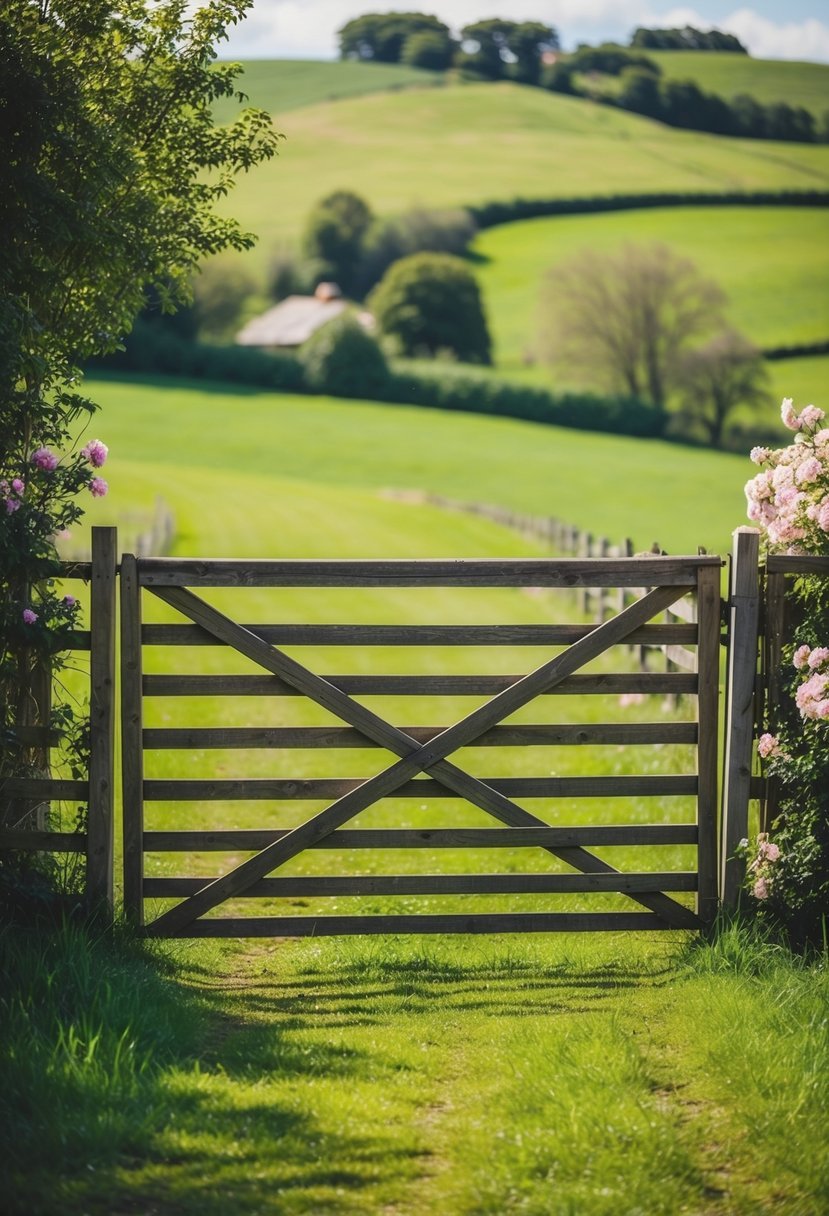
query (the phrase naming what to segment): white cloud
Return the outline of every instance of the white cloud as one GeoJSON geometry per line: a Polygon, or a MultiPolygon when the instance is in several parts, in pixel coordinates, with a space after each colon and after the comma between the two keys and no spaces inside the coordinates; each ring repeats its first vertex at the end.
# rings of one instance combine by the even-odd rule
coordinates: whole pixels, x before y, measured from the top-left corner
{"type": "MultiPolygon", "coordinates": [[[[434,12],[455,30],[467,23],[498,11],[508,12],[511,18],[547,21],[558,29],[567,47],[578,41],[625,37],[637,24],[672,26],[690,24],[709,29],[712,25],[736,34],[757,57],[829,60],[829,23],[815,17],[786,22],[773,21],[750,8],[740,8],[717,20],[702,16],[694,7],[669,7],[637,0],[522,0],[491,4],[486,0],[439,0],[422,6],[425,11],[434,12]]],[[[289,57],[332,58],[337,56],[336,31],[348,20],[366,11],[413,10],[411,2],[359,0],[257,0],[247,19],[234,31],[222,55],[242,58],[289,57]]]]}

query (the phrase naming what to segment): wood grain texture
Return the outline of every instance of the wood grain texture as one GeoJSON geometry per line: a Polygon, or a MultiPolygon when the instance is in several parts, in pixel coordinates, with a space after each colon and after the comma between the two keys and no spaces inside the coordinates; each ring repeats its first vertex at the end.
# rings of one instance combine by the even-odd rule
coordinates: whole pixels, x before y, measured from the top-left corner
{"type": "Polygon", "coordinates": [[[89,906],[112,915],[114,893],[114,786],[115,782],[116,606],[117,529],[92,527],[92,561],[90,595],[91,642],[90,665],[90,747],[86,882],[86,896],[89,906]]]}
{"type": "Polygon", "coordinates": [[[136,925],[143,924],[143,838],[144,820],[143,797],[143,711],[142,688],[141,605],[141,590],[137,579],[136,558],[131,554],[124,554],[121,567],[121,691],[123,850],[124,904],[125,917],[136,925]]]}
{"type": "Polygon", "coordinates": [[[707,567],[700,570],[698,586],[699,644],[698,648],[699,678],[698,705],[699,738],[697,747],[699,784],[697,802],[697,815],[699,828],[698,859],[699,883],[697,909],[701,922],[707,926],[713,924],[717,913],[719,880],[718,873],[718,790],[720,663],[720,633],[721,611],[719,567],[707,567]]]}

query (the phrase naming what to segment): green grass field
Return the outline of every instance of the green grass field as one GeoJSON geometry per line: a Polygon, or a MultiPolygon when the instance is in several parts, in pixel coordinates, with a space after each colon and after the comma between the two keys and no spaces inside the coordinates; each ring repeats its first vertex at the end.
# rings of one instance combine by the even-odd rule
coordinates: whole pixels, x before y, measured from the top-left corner
{"type": "Polygon", "coordinates": [[[473,249],[481,260],[477,270],[494,339],[496,363],[505,373],[521,367],[525,351],[533,348],[539,325],[539,295],[545,274],[585,248],[608,253],[627,243],[661,242],[694,262],[702,273],[720,283],[729,297],[727,317],[761,347],[829,339],[829,297],[826,286],[829,270],[829,211],[822,209],[732,207],[659,209],[594,216],[556,217],[503,225],[480,233],[473,249]]]}
{"type": "MultiPolygon", "coordinates": [[[[565,430],[511,420],[322,398],[233,391],[160,379],[126,381],[90,380],[90,391],[104,411],[91,425],[112,448],[112,481],[117,484],[119,464],[126,459],[135,471],[121,502],[132,503],[137,493],[148,506],[157,492],[169,501],[182,522],[188,551],[208,555],[285,555],[285,535],[277,519],[260,521],[249,487],[276,475],[330,488],[349,487],[374,494],[386,487],[433,490],[464,501],[496,502],[535,513],[554,515],[599,534],[629,535],[644,549],[656,538],[671,552],[695,553],[699,544],[724,552],[733,528],[744,522],[742,488],[754,466],[737,456],[663,443],[565,430]],[[191,469],[203,471],[201,498],[194,487],[180,488],[191,469]],[[225,532],[227,519],[239,521],[232,540],[225,532]],[[245,530],[244,523],[256,518],[258,526],[245,530]]],[[[339,536],[337,511],[331,509],[328,538],[322,520],[319,525],[324,543],[314,552],[336,554],[339,536]]],[[[88,519],[104,522],[114,498],[91,503],[88,519]]]]}
{"type": "Polygon", "coordinates": [[[730,99],[739,93],[749,94],[764,104],[782,101],[792,105],[802,106],[811,111],[819,122],[829,107],[829,67],[825,64],[787,60],[764,60],[734,53],[702,53],[683,51],[647,51],[648,56],[658,63],[665,79],[693,79],[705,90],[730,99]]]}
{"type": "Polygon", "coordinates": [[[290,111],[278,125],[287,137],[277,158],[243,179],[227,203],[228,210],[259,236],[258,255],[253,255],[252,264],[268,256],[274,246],[294,243],[314,202],[335,189],[357,188],[378,214],[398,213],[416,205],[439,207],[523,196],[531,198],[663,190],[826,189],[829,184],[829,147],[741,141],[670,129],[644,119],[584,102],[509,83],[378,93],[290,111]]]}
{"type": "MultiPolygon", "coordinates": [[[[432,87],[443,83],[443,75],[403,65],[362,63],[351,61],[274,60],[274,59],[244,61],[244,70],[238,79],[238,87],[249,96],[249,104],[265,109],[278,121],[283,113],[307,106],[378,92],[388,92],[411,87],[432,87]]],[[[232,118],[240,109],[236,102],[223,99],[216,107],[216,120],[224,122],[232,118]]]]}

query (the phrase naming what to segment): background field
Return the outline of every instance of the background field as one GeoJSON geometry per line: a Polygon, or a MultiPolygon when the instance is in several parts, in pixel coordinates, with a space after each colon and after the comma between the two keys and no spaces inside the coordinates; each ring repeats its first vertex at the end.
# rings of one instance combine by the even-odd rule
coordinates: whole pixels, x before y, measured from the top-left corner
{"type": "Polygon", "coordinates": [[[262,265],[275,246],[295,243],[312,204],[335,189],[357,188],[378,214],[395,214],[418,204],[435,207],[479,203],[489,200],[676,190],[826,189],[829,184],[829,147],[731,139],[669,129],[648,120],[582,101],[511,84],[458,86],[374,94],[292,111],[277,125],[287,135],[278,157],[241,182],[225,206],[260,238],[250,266],[262,265]]]}
{"type": "MultiPolygon", "coordinates": [[[[663,443],[572,431],[515,421],[380,404],[231,390],[160,380],[124,382],[100,379],[89,384],[104,413],[91,426],[111,445],[113,497],[90,504],[88,520],[104,522],[118,500],[131,502],[137,481],[119,489],[119,464],[125,460],[141,468],[140,483],[146,499],[159,492],[169,501],[179,519],[188,552],[210,555],[285,555],[285,534],[274,514],[261,519],[261,481],[250,481],[264,476],[377,491],[390,487],[434,490],[464,501],[495,502],[540,514],[552,514],[600,534],[628,535],[643,549],[656,538],[671,552],[695,553],[699,544],[723,552],[733,528],[744,522],[742,486],[754,470],[746,458],[663,443]],[[181,490],[184,465],[203,477],[203,498],[193,499],[193,486],[181,490]],[[239,522],[233,535],[226,531],[229,518],[239,522]]],[[[317,551],[335,555],[345,515],[333,507],[319,518],[328,543],[317,551]]],[[[399,546],[392,543],[387,554],[397,554],[399,546]]]]}
{"type": "MultiPolygon", "coordinates": [[[[480,260],[476,270],[484,295],[494,341],[496,363],[506,374],[522,370],[525,352],[533,349],[539,330],[539,295],[542,281],[548,272],[554,277],[556,265],[586,248],[608,253],[629,242],[662,242],[694,262],[702,273],[720,283],[729,297],[728,319],[762,348],[829,339],[829,212],[825,209],[723,207],[719,208],[671,208],[599,215],[546,218],[502,225],[478,234],[473,249],[480,260]]],[[[812,392],[825,391],[827,384],[814,385],[812,392]]]]}
{"type": "Polygon", "coordinates": [[[829,106],[829,66],[824,64],[783,60],[763,60],[735,53],[700,53],[689,51],[649,51],[645,54],[659,65],[666,79],[693,79],[706,91],[718,94],[729,100],[739,93],[749,94],[762,103],[782,102],[809,109],[819,122],[829,106]]]}

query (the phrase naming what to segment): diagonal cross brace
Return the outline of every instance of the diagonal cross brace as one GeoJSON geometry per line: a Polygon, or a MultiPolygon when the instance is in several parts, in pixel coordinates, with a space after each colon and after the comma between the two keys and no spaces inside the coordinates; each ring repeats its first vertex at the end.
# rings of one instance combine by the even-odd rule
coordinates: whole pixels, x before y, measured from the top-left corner
{"type": "MultiPolygon", "coordinates": [[[[658,588],[507,689],[423,746],[306,668],[223,615],[185,588],[152,588],[154,594],[263,667],[273,672],[380,744],[403,758],[224,876],[218,878],[156,920],[154,932],[173,933],[326,836],[376,800],[387,796],[417,773],[428,769],[452,790],[511,826],[545,826],[543,821],[443,758],[461,747],[541,693],[545,692],[691,589],[683,586],[658,588]]],[[[665,895],[642,895],[632,897],[666,918],[674,927],[692,927],[696,922],[692,913],[665,895]]],[[[547,850],[583,872],[614,872],[614,868],[580,847],[547,850]]]]}

